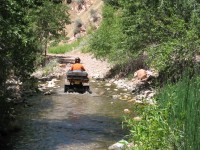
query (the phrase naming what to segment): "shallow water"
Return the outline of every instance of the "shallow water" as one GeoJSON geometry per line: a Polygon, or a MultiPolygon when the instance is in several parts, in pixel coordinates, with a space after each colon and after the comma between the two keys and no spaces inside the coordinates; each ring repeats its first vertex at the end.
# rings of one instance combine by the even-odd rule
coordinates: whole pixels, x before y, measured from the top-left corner
{"type": "Polygon", "coordinates": [[[46,96],[42,95],[38,95],[33,97],[29,99],[29,103],[31,106],[24,109],[20,111],[19,117],[20,123],[23,129],[13,137],[11,141],[13,150],[106,150],[111,145],[125,137],[125,131],[122,130],[122,117],[124,109],[130,107],[130,104],[124,101],[118,100],[113,100],[112,95],[121,92],[119,91],[114,91],[114,86],[108,88],[107,90],[104,86],[105,82],[97,82],[91,83],[91,90],[94,92],[91,94],[63,93],[63,86],[62,81],[61,87],[54,90],[54,94],[46,96]]]}

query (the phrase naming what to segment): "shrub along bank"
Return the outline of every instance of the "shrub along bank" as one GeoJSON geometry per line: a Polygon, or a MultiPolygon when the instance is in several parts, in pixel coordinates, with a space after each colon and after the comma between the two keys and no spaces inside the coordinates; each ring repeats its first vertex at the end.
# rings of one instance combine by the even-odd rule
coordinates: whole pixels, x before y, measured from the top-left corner
{"type": "Polygon", "coordinates": [[[187,76],[175,84],[167,84],[164,88],[160,90],[158,95],[156,97],[157,105],[143,106],[138,106],[136,110],[138,114],[142,119],[141,121],[135,121],[130,117],[126,117],[124,122],[130,130],[131,135],[131,139],[138,145],[138,148],[145,149],[182,149],[186,150],[191,149],[200,149],[200,144],[199,140],[200,136],[199,123],[200,113],[199,109],[200,105],[200,95],[199,91],[200,87],[200,79],[197,75],[191,79],[187,76]]]}

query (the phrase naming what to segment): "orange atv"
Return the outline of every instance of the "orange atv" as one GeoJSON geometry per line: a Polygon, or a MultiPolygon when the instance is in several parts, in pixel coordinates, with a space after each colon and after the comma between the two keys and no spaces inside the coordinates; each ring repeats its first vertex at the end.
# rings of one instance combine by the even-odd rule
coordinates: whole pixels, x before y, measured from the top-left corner
{"type": "Polygon", "coordinates": [[[70,71],[70,69],[67,73],[65,81],[64,90],[64,92],[74,92],[83,93],[87,92],[91,93],[89,86],[89,82],[88,73],[84,71],[80,71],[78,70],[70,71]]]}

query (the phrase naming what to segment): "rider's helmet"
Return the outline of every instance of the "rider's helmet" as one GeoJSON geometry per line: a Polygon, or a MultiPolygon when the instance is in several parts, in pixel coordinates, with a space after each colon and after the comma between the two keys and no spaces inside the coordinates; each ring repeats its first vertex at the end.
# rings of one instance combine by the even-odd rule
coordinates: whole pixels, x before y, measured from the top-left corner
{"type": "Polygon", "coordinates": [[[75,59],[75,63],[80,63],[80,61],[81,61],[79,57],[78,57],[76,58],[75,59]]]}

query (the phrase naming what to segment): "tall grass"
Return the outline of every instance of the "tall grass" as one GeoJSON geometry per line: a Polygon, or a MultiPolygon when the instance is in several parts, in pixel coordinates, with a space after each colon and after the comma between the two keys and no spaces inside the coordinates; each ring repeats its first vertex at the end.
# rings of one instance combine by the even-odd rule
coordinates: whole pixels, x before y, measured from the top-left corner
{"type": "Polygon", "coordinates": [[[129,128],[130,132],[130,140],[137,144],[137,149],[160,149],[175,150],[173,149],[182,150],[200,150],[200,88],[200,77],[196,76],[190,77],[186,75],[183,79],[176,83],[168,83],[164,88],[160,90],[158,95],[155,97],[157,101],[156,105],[139,106],[134,106],[134,111],[142,118],[141,121],[136,121],[131,117],[125,117],[124,124],[129,128]]]}
{"type": "Polygon", "coordinates": [[[165,88],[163,92],[159,94],[158,99],[162,106],[164,107],[168,106],[169,108],[169,112],[168,121],[169,125],[174,131],[178,130],[182,132],[182,136],[181,134],[178,142],[179,144],[180,145],[176,146],[176,149],[189,150],[187,149],[196,150],[200,149],[200,96],[200,78],[198,77],[194,77],[191,79],[187,76],[175,85],[170,85],[170,84],[165,88]]]}
{"type": "Polygon", "coordinates": [[[48,53],[59,54],[63,54],[72,50],[78,47],[80,43],[80,39],[78,40],[77,40],[74,42],[70,44],[59,45],[51,47],[48,49],[48,53]]]}

